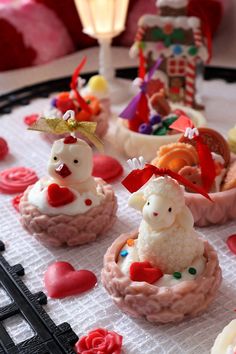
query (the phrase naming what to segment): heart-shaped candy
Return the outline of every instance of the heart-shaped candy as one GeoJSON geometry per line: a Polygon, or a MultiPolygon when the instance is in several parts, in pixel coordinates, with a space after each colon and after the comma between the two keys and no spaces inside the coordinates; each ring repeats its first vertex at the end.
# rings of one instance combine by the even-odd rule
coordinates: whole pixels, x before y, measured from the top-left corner
{"type": "Polygon", "coordinates": [[[48,185],[47,195],[47,199],[49,204],[54,207],[58,207],[71,203],[74,199],[74,194],[66,187],[61,187],[57,184],[55,183],[48,185]]]}
{"type": "Polygon", "coordinates": [[[132,281],[144,281],[151,284],[155,283],[158,280],[163,276],[163,274],[161,270],[157,268],[153,268],[149,262],[135,262],[131,264],[130,269],[130,277],[132,281]]]}
{"type": "Polygon", "coordinates": [[[94,273],[88,270],[75,270],[70,263],[66,262],[57,261],[49,266],[45,273],[44,277],[44,281],[49,297],[54,298],[62,298],[74,295],[78,295],[93,288],[97,284],[97,279],[94,273]]]}

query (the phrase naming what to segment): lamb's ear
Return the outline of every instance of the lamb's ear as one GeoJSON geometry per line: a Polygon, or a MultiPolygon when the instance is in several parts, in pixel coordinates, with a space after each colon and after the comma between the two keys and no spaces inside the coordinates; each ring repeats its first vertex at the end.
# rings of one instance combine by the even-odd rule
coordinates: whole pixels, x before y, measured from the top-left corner
{"type": "Polygon", "coordinates": [[[194,223],[193,215],[192,214],[188,207],[185,205],[182,209],[180,213],[177,215],[177,219],[179,223],[184,229],[189,230],[193,227],[194,223]]]}
{"type": "Polygon", "coordinates": [[[141,211],[142,210],[144,205],[146,202],[146,201],[142,192],[136,192],[131,195],[128,202],[128,205],[133,208],[141,211]]]}

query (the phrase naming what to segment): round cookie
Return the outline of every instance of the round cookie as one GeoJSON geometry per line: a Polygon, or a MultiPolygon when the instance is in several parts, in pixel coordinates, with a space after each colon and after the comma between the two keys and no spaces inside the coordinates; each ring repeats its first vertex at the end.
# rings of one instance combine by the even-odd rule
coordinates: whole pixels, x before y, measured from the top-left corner
{"type": "Polygon", "coordinates": [[[99,177],[106,181],[106,182],[110,182],[113,181],[121,176],[123,172],[123,168],[119,161],[114,158],[110,156],[99,154],[93,156],[93,170],[92,175],[95,177],[99,177]]]}
{"type": "MultiPolygon", "coordinates": [[[[221,155],[224,159],[225,163],[225,167],[227,167],[230,161],[230,152],[229,147],[226,140],[225,140],[223,136],[216,131],[210,128],[202,127],[198,128],[199,134],[200,136],[203,140],[209,147],[211,152],[215,152],[217,154],[221,155]]],[[[194,146],[196,145],[196,141],[193,139],[190,140],[183,135],[179,140],[179,142],[188,143],[194,146]]]]}
{"type": "Polygon", "coordinates": [[[36,174],[32,169],[24,167],[12,167],[14,168],[7,169],[1,172],[0,175],[0,192],[2,193],[11,194],[20,193],[25,191],[27,187],[37,182],[38,178],[36,174]]]}

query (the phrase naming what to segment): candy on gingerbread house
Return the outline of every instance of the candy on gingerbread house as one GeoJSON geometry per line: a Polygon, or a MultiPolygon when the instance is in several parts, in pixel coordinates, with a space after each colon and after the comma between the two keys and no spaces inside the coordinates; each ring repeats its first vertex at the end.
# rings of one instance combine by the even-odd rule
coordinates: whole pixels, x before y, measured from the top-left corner
{"type": "Polygon", "coordinates": [[[48,164],[48,172],[49,176],[41,179],[36,183],[28,188],[21,199],[19,207],[21,215],[21,222],[27,231],[39,240],[46,245],[59,246],[65,244],[72,246],[83,244],[94,240],[100,235],[108,230],[114,224],[117,205],[116,198],[110,185],[106,184],[102,179],[92,177],[93,161],[93,156],[92,149],[87,142],[74,136],[77,130],[99,148],[101,147],[101,143],[94,133],[96,129],[96,123],[88,122],[78,122],[72,117],[67,116],[64,120],[58,119],[48,119],[42,118],[33,125],[30,129],[58,133],[70,133],[72,134],[54,142],[48,164]]]}
{"type": "Polygon", "coordinates": [[[150,85],[150,89],[164,87],[171,101],[184,103],[186,106],[198,108],[195,100],[196,86],[196,73],[198,63],[205,64],[208,58],[208,51],[201,28],[200,18],[187,16],[187,9],[189,0],[157,0],[156,4],[158,9],[158,13],[151,15],[143,15],[138,22],[138,29],[135,42],[131,48],[131,56],[135,57],[139,54],[141,49],[143,51],[147,68],[150,68],[158,58],[162,58],[162,62],[152,79],[150,85]]]}
{"type": "Polygon", "coordinates": [[[132,193],[128,205],[142,212],[142,219],[138,231],[129,232],[120,236],[107,251],[104,260],[104,267],[102,271],[102,280],[103,284],[115,303],[125,312],[135,317],[145,317],[148,321],[164,323],[179,321],[191,316],[202,314],[213,300],[221,282],[221,272],[216,252],[208,242],[203,240],[201,235],[193,227],[194,219],[189,209],[185,204],[184,189],[178,182],[182,183],[202,193],[206,198],[210,198],[202,189],[195,186],[177,174],[167,169],[158,169],[151,165],[142,166],[135,160],[136,169],[130,173],[123,182],[124,186],[132,193]]]}

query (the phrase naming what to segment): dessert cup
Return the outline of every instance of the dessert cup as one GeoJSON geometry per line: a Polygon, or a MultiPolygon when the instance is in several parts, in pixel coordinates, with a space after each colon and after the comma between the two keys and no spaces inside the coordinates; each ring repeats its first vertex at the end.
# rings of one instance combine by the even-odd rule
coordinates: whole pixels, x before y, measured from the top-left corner
{"type": "Polygon", "coordinates": [[[104,256],[104,266],[102,272],[102,282],[115,304],[124,312],[134,317],[143,317],[150,322],[163,323],[176,322],[188,317],[195,317],[205,311],[214,298],[221,282],[221,271],[216,252],[208,242],[204,240],[204,256],[206,260],[205,270],[196,279],[182,282],[180,284],[169,287],[163,287],[145,282],[132,281],[129,277],[122,272],[117,264],[118,255],[128,239],[136,239],[139,233],[134,231],[130,233],[122,235],[115,240],[104,256]]]}
{"type": "MultiPolygon", "coordinates": [[[[156,151],[158,150],[160,146],[176,142],[177,142],[183,134],[173,134],[161,136],[141,134],[128,129],[126,120],[118,118],[117,125],[115,133],[116,139],[114,139],[115,144],[117,149],[124,153],[127,157],[132,158],[139,156],[143,156],[147,162],[151,161],[156,155],[156,151]]],[[[179,105],[175,104],[171,104],[172,110],[179,109],[185,112],[193,121],[195,126],[197,127],[206,126],[206,121],[202,113],[193,109],[179,105]]]]}
{"type": "Polygon", "coordinates": [[[113,224],[116,219],[117,201],[112,187],[101,179],[96,179],[98,192],[103,194],[104,198],[100,204],[90,209],[86,212],[82,214],[72,215],[59,214],[57,215],[46,215],[39,211],[37,207],[29,203],[28,198],[31,187],[26,190],[20,202],[19,208],[21,216],[21,222],[24,228],[40,242],[47,246],[53,246],[57,247],[65,245],[71,246],[75,246],[94,241],[98,237],[112,227],[113,224]]]}
{"type": "MultiPolygon", "coordinates": [[[[194,218],[194,223],[196,226],[203,227],[216,224],[223,224],[228,221],[236,219],[236,187],[231,189],[214,193],[210,193],[209,195],[212,201],[212,202],[203,197],[202,195],[194,193],[185,192],[185,201],[187,205],[191,211],[194,218]]],[[[236,155],[231,154],[231,162],[235,161],[236,155]]]]}

